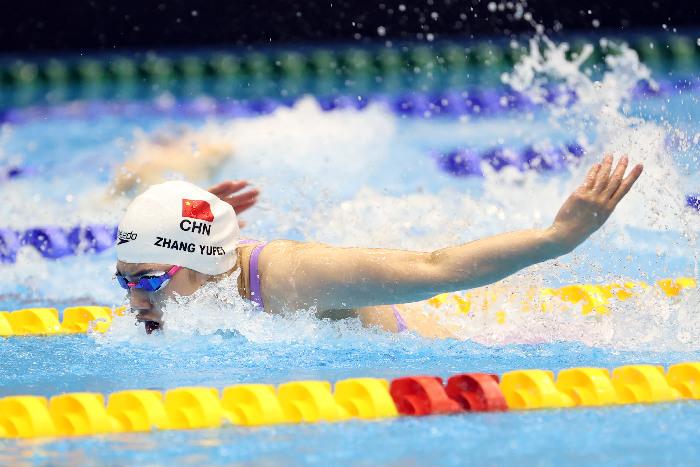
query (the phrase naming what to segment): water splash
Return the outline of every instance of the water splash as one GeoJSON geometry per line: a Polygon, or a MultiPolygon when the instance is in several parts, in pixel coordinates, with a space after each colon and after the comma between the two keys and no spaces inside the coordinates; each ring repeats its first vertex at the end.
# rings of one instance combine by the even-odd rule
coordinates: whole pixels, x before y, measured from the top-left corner
{"type": "MultiPolygon", "coordinates": [[[[602,39],[599,44],[604,55],[606,68],[599,79],[595,79],[590,69],[583,69],[583,65],[593,52],[593,45],[587,44],[575,58],[568,58],[569,47],[567,43],[556,44],[545,36],[539,35],[530,40],[529,51],[514,68],[513,72],[502,75],[502,81],[537,102],[546,104],[551,124],[575,133],[575,137],[586,143],[587,163],[599,159],[603,154],[628,155],[633,162],[645,164],[645,173],[637,186],[619,206],[625,225],[647,229],[680,231],[687,239],[694,239],[697,223],[696,217],[685,206],[683,200],[685,183],[666,143],[674,133],[672,129],[632,115],[629,107],[636,85],[648,81],[652,88],[656,85],[652,79],[650,70],[640,62],[637,53],[625,44],[602,39]],[[548,101],[547,97],[553,88],[557,97],[548,101]]],[[[580,180],[589,164],[582,164],[573,174],[580,180]]]]}
{"type": "Polygon", "coordinates": [[[606,313],[592,312],[583,313],[581,304],[573,304],[549,298],[547,311],[542,311],[541,302],[535,291],[547,283],[532,275],[525,275],[520,277],[514,277],[496,286],[498,293],[488,287],[472,291],[472,303],[468,313],[459,310],[453,301],[436,308],[426,305],[424,312],[430,314],[444,326],[449,327],[459,339],[465,339],[491,346],[518,343],[577,342],[590,346],[624,350],[691,351],[700,349],[700,325],[697,319],[697,306],[700,295],[697,289],[688,290],[675,297],[668,297],[657,286],[637,291],[636,295],[625,301],[610,300],[606,313]]]}
{"type": "Polygon", "coordinates": [[[102,345],[112,345],[127,342],[140,345],[154,337],[170,345],[180,343],[185,345],[194,336],[207,339],[210,344],[220,343],[222,339],[233,336],[241,337],[250,343],[311,343],[342,338],[348,339],[369,338],[373,335],[386,335],[386,333],[362,328],[361,323],[356,320],[347,320],[340,322],[317,319],[314,309],[292,311],[276,314],[265,313],[250,302],[242,298],[238,292],[237,284],[239,273],[237,272],[220,280],[207,283],[190,296],[176,296],[166,301],[163,305],[164,332],[159,332],[147,337],[142,325],[134,326],[133,316],[126,315],[115,319],[113,326],[104,334],[94,334],[94,338],[102,345]]]}

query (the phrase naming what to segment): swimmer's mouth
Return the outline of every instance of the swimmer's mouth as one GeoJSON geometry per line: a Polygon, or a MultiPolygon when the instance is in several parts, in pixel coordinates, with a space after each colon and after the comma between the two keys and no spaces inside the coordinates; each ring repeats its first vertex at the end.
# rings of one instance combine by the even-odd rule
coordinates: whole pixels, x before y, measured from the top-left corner
{"type": "Polygon", "coordinates": [[[147,334],[150,334],[155,331],[162,329],[161,323],[152,319],[153,318],[152,313],[148,312],[143,313],[139,311],[136,316],[136,320],[143,323],[147,334]]]}
{"type": "Polygon", "coordinates": [[[153,333],[153,332],[161,329],[161,324],[155,321],[143,321],[145,328],[146,333],[149,334],[153,333]]]}

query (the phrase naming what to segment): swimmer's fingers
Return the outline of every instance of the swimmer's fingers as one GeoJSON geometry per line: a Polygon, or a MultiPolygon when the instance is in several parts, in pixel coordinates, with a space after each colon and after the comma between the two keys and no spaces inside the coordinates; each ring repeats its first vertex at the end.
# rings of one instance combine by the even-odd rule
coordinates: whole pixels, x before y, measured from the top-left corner
{"type": "Polygon", "coordinates": [[[592,189],[594,192],[599,193],[603,192],[607,187],[609,183],[611,170],[613,159],[611,155],[606,155],[604,158],[599,170],[596,176],[596,179],[592,189]]]}
{"type": "Polygon", "coordinates": [[[628,156],[623,156],[619,161],[611,177],[607,187],[604,193],[606,199],[611,199],[621,184],[627,168],[628,164],[628,156]]]}
{"type": "Polygon", "coordinates": [[[251,207],[256,204],[259,194],[259,190],[255,189],[246,192],[239,195],[233,195],[227,198],[223,199],[232,206],[237,213],[243,212],[251,207]]]}
{"type": "Polygon", "coordinates": [[[209,188],[208,191],[216,196],[221,198],[229,196],[233,193],[237,192],[248,186],[248,182],[244,180],[235,181],[229,180],[220,183],[209,188]]]}
{"type": "Polygon", "coordinates": [[[589,171],[584,182],[583,186],[588,189],[592,189],[595,183],[596,177],[598,172],[600,168],[600,164],[594,164],[589,171]]]}
{"type": "Polygon", "coordinates": [[[225,202],[232,206],[236,213],[240,213],[250,208],[255,204],[260,193],[258,189],[253,188],[243,193],[235,194],[249,185],[248,181],[242,180],[240,181],[226,181],[218,184],[210,188],[209,191],[225,202]]]}
{"type": "Polygon", "coordinates": [[[257,197],[256,197],[251,200],[243,203],[238,204],[230,203],[234,209],[234,211],[238,214],[239,214],[255,205],[257,202],[257,197]]]}
{"type": "Polygon", "coordinates": [[[644,167],[640,164],[636,165],[622,182],[610,200],[610,201],[612,203],[613,209],[622,198],[626,195],[642,173],[644,167]]]}

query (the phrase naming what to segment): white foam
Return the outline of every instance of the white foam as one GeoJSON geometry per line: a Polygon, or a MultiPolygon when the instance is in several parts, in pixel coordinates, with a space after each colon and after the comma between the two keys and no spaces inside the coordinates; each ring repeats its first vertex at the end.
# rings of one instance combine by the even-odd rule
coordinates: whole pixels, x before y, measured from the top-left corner
{"type": "Polygon", "coordinates": [[[610,300],[608,313],[601,314],[594,311],[584,315],[580,306],[553,300],[553,310],[545,312],[540,311],[539,302],[528,299],[528,291],[533,282],[541,287],[542,282],[526,275],[515,280],[509,281],[510,291],[508,295],[502,294],[481,310],[477,299],[476,311],[472,311],[467,315],[456,312],[454,305],[446,304],[437,309],[427,307],[426,312],[434,314],[435,318],[455,331],[459,338],[472,340],[488,345],[500,345],[513,343],[570,342],[581,342],[587,345],[625,350],[688,351],[700,349],[700,325],[694,317],[700,295],[697,289],[686,291],[676,297],[668,297],[657,287],[648,288],[626,301],[610,300]],[[526,301],[533,304],[526,311],[521,304],[526,301]],[[496,313],[502,314],[503,323],[498,323],[496,313]]]}
{"type": "Polygon", "coordinates": [[[297,101],[292,108],[281,108],[269,115],[248,119],[236,120],[231,123],[229,129],[230,138],[236,142],[237,150],[235,164],[239,166],[256,166],[264,172],[281,173],[286,177],[297,173],[309,178],[325,177],[346,183],[348,177],[355,177],[367,168],[368,163],[378,163],[377,157],[386,157],[396,130],[396,120],[384,107],[372,105],[363,110],[341,109],[325,113],[313,97],[306,97],[297,101]],[[290,171],[294,174],[284,173],[290,171]]]}

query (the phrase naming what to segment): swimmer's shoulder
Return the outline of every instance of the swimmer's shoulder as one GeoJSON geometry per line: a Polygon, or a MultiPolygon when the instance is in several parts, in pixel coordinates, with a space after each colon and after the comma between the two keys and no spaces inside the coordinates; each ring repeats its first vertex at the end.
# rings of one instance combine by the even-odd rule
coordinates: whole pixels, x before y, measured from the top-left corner
{"type": "MultiPolygon", "coordinates": [[[[261,291],[266,310],[279,310],[284,309],[296,302],[295,298],[297,294],[295,277],[299,266],[297,253],[317,247],[320,243],[293,241],[295,240],[274,240],[266,243],[258,258],[258,272],[261,282],[261,291]]],[[[238,259],[241,270],[238,281],[239,291],[242,297],[250,299],[250,260],[253,250],[264,241],[246,242],[238,246],[238,259]]],[[[300,304],[306,307],[314,304],[300,304]]]]}
{"type": "Polygon", "coordinates": [[[260,253],[258,265],[258,269],[262,282],[267,275],[269,262],[284,261],[289,253],[305,243],[291,240],[273,240],[268,242],[261,240],[246,239],[238,244],[237,249],[238,262],[241,272],[238,279],[238,285],[239,291],[242,297],[250,299],[250,261],[253,250],[261,244],[266,244],[260,253]]]}

